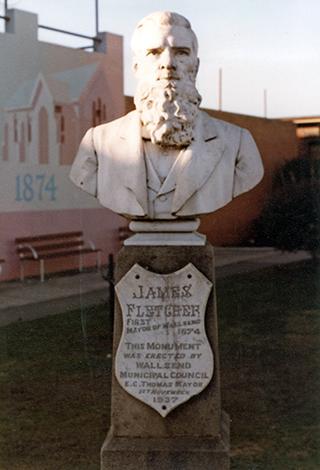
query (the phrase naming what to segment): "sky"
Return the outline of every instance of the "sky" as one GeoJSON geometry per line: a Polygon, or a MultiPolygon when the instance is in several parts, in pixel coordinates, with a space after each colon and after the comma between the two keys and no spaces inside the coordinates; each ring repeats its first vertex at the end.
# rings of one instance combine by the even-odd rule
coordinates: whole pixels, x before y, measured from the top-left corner
{"type": "MultiPolygon", "coordinates": [[[[320,0],[99,0],[99,30],[113,32],[124,36],[125,94],[132,95],[135,88],[135,82],[131,70],[130,38],[137,22],[146,15],[154,11],[163,10],[175,11],[187,17],[198,37],[200,65],[197,85],[203,100],[201,106],[218,109],[219,69],[222,69],[222,110],[232,112],[258,116],[265,116],[264,98],[266,89],[266,117],[320,116],[320,0]]],[[[38,13],[38,24],[50,26],[89,35],[95,35],[95,0],[8,0],[9,7],[38,13]]],[[[74,47],[89,46],[90,41],[39,29],[39,39],[74,47]]],[[[3,1],[0,0],[0,10],[3,15],[3,1]]]]}

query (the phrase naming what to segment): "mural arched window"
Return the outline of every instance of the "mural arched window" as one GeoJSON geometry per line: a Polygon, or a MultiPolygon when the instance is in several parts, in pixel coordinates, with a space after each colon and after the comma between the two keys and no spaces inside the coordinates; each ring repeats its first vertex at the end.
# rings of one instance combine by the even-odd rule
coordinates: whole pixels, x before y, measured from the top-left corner
{"type": "Polygon", "coordinates": [[[13,128],[14,138],[14,142],[18,142],[18,124],[16,115],[14,115],[13,122],[13,128]]]}
{"type": "Polygon", "coordinates": [[[9,159],[9,127],[7,123],[6,123],[4,127],[4,133],[3,152],[3,159],[4,161],[8,161],[9,159]]]}
{"type": "Polygon", "coordinates": [[[101,118],[102,114],[102,105],[101,100],[99,97],[97,100],[97,110],[99,118],[101,118]]]}
{"type": "Polygon", "coordinates": [[[38,117],[38,130],[39,130],[38,134],[39,138],[38,142],[39,160],[39,164],[47,164],[49,161],[49,142],[48,119],[48,113],[46,109],[42,107],[39,112],[38,117]]]}
{"type": "Polygon", "coordinates": [[[27,138],[29,144],[32,140],[32,123],[31,118],[29,115],[27,118],[27,138]]]}
{"type": "Polygon", "coordinates": [[[25,126],[24,122],[21,122],[20,131],[19,151],[19,158],[20,162],[25,162],[26,158],[25,141],[25,126]]]}
{"type": "Polygon", "coordinates": [[[63,115],[61,115],[60,118],[60,143],[64,143],[65,141],[65,119],[63,115]]]}
{"type": "Polygon", "coordinates": [[[65,141],[65,118],[63,114],[63,107],[60,105],[56,105],[55,107],[56,127],[57,132],[56,133],[56,138],[58,143],[62,143],[62,145],[65,141]]]}
{"type": "Polygon", "coordinates": [[[92,102],[92,126],[94,127],[105,122],[106,122],[106,105],[102,103],[102,99],[98,97],[97,99],[92,102]]]}

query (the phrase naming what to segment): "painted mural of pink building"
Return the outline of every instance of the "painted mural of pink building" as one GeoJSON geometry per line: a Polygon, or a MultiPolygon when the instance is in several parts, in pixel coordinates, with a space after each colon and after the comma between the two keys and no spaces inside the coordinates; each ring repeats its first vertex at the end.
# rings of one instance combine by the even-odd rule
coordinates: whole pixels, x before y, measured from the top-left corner
{"type": "MultiPolygon", "coordinates": [[[[11,279],[19,276],[19,262],[15,250],[14,239],[18,237],[75,230],[83,230],[85,238],[91,240],[103,250],[104,257],[118,249],[118,226],[124,223],[120,217],[99,206],[94,198],[83,194],[69,181],[68,174],[82,136],[88,128],[117,118],[124,114],[123,74],[123,51],[122,36],[100,32],[101,41],[98,52],[89,52],[37,41],[37,16],[31,13],[9,9],[10,20],[5,33],[0,33],[0,50],[1,62],[11,64],[0,72],[0,257],[6,260],[2,278],[11,279]]],[[[73,267],[68,260],[64,263],[59,259],[59,266],[52,265],[52,270],[73,267]]]]}
{"type": "Polygon", "coordinates": [[[114,107],[106,92],[108,88],[108,78],[106,67],[101,63],[95,63],[53,74],[45,77],[41,72],[36,79],[24,83],[9,100],[5,109],[5,116],[3,146],[3,160],[35,164],[68,165],[72,163],[82,136],[89,127],[98,125],[113,119],[114,107]]]}

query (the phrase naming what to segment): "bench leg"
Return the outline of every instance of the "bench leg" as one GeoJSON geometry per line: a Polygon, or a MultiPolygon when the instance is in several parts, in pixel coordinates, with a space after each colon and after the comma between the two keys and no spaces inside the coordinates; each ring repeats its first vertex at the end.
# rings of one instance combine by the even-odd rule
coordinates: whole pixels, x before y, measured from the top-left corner
{"type": "Polygon", "coordinates": [[[100,272],[101,268],[101,252],[97,252],[97,271],[100,272]]]}
{"type": "Polygon", "coordinates": [[[43,259],[39,260],[40,262],[40,281],[43,282],[44,282],[45,273],[44,266],[44,260],[43,259]]]}
{"type": "Polygon", "coordinates": [[[20,281],[23,282],[25,278],[24,273],[24,262],[22,261],[20,261],[20,281]]]}
{"type": "Polygon", "coordinates": [[[80,252],[79,259],[79,272],[82,272],[83,270],[83,257],[81,253],[80,252]]]}

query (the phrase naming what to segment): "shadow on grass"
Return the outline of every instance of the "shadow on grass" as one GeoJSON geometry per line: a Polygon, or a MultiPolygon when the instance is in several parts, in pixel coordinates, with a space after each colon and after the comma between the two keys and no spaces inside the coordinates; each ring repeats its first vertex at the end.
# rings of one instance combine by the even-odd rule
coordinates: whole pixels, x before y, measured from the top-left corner
{"type": "Polygon", "coordinates": [[[74,312],[27,322],[13,324],[0,330],[1,350],[0,382],[1,386],[0,455],[0,469],[19,469],[38,470],[55,469],[99,469],[99,449],[109,427],[111,362],[111,348],[109,326],[106,307],[90,308],[85,312],[74,312]]]}
{"type": "MultiPolygon", "coordinates": [[[[293,265],[230,278],[219,281],[217,286],[222,378],[224,408],[231,415],[232,469],[243,470],[311,470],[319,468],[320,461],[318,452],[319,436],[319,279],[315,268],[309,262],[293,265]]],[[[99,450],[109,428],[111,365],[111,346],[110,321],[106,307],[101,306],[82,312],[78,311],[28,322],[13,324],[0,329],[0,400],[0,468],[4,470],[99,470],[99,450]]]]}

